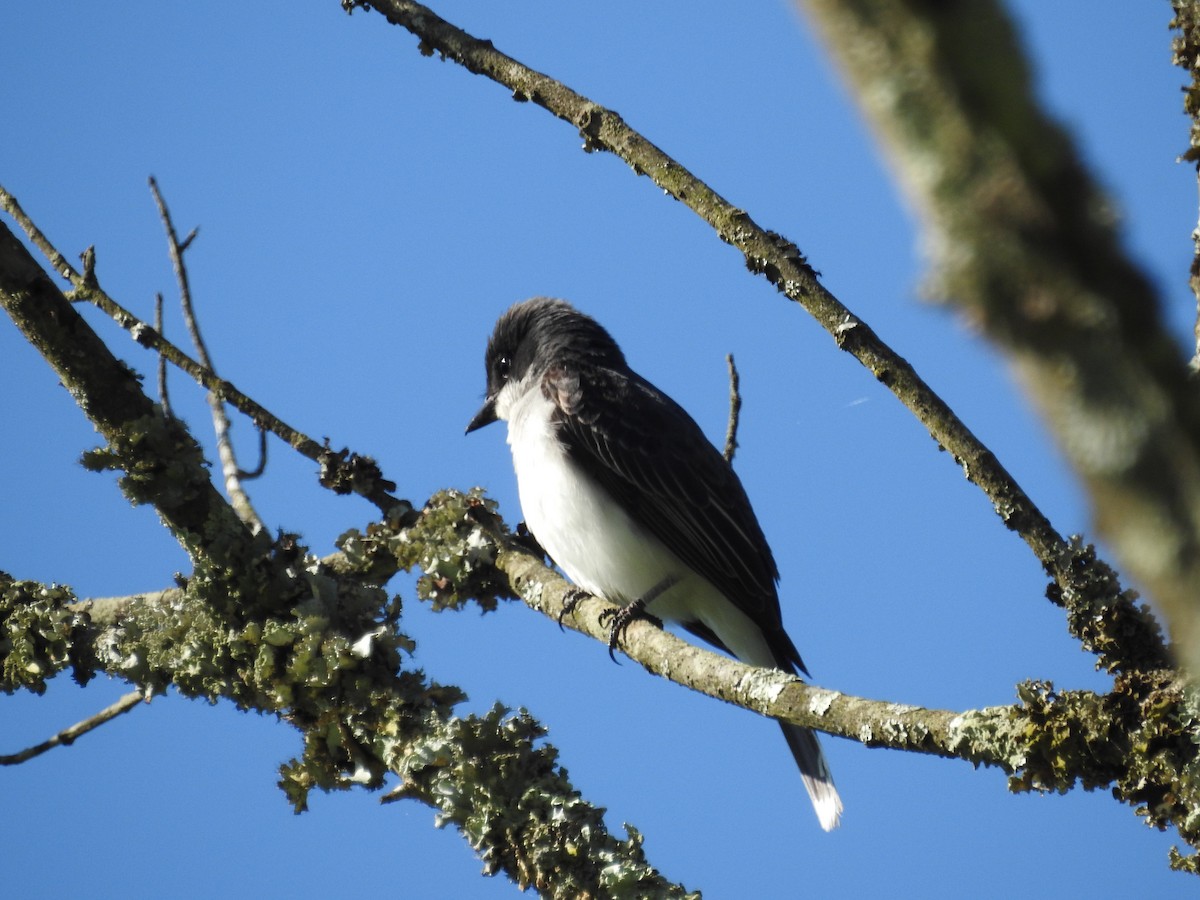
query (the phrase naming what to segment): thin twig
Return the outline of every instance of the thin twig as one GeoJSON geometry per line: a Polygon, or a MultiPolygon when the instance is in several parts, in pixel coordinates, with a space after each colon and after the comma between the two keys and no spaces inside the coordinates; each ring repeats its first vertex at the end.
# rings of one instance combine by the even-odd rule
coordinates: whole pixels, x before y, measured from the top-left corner
{"type": "Polygon", "coordinates": [[[729,372],[730,390],[730,406],[726,438],[723,454],[727,462],[732,465],[736,451],[738,447],[737,436],[741,406],[742,402],[739,390],[740,378],[731,352],[726,357],[729,372]]]}
{"type": "Polygon", "coordinates": [[[68,263],[66,259],[49,241],[23,210],[14,196],[0,186],[0,206],[14,219],[30,240],[43,254],[57,273],[77,288],[94,286],[87,284],[81,275],[68,263]]]}
{"type": "Polygon", "coordinates": [[[0,765],[16,765],[27,761],[59,746],[68,746],[81,736],[93,730],[103,724],[131,710],[143,700],[144,696],[140,690],[135,690],[122,696],[119,700],[92,716],[61,731],[45,741],[13,754],[0,755],[0,765]]]}
{"type": "MultiPolygon", "coordinates": [[[[167,383],[167,368],[165,358],[160,354],[157,358],[157,379],[159,399],[165,415],[170,417],[171,413],[167,383]]],[[[154,325],[156,332],[164,334],[163,313],[163,296],[159,291],[155,296],[155,312],[154,325]]]]}
{"type": "MultiPolygon", "coordinates": [[[[179,289],[183,317],[194,347],[202,365],[215,373],[215,367],[202,336],[194,311],[188,274],[183,254],[198,233],[195,228],[183,242],[179,240],[169,211],[155,178],[150,175],[148,182],[167,235],[170,254],[179,289]]],[[[257,533],[265,527],[241,483],[240,470],[231,438],[231,424],[222,400],[215,392],[210,390],[208,397],[225,487],[231,503],[238,516],[257,533]]]]}

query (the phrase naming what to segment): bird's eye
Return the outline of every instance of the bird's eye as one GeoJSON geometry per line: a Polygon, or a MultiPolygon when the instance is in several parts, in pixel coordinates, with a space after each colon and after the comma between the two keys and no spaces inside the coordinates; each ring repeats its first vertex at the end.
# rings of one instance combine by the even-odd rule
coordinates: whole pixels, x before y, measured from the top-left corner
{"type": "Polygon", "coordinates": [[[507,380],[511,371],[511,361],[509,357],[505,356],[500,356],[496,363],[496,371],[498,376],[503,380],[507,380]]]}

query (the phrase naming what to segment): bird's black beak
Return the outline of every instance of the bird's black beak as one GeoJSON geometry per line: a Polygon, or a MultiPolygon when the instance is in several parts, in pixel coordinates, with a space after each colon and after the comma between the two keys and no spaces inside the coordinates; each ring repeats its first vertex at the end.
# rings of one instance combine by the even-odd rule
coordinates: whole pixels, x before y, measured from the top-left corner
{"type": "Polygon", "coordinates": [[[489,398],[475,415],[468,425],[465,433],[468,434],[478,429],[497,421],[494,399],[489,398]]]}

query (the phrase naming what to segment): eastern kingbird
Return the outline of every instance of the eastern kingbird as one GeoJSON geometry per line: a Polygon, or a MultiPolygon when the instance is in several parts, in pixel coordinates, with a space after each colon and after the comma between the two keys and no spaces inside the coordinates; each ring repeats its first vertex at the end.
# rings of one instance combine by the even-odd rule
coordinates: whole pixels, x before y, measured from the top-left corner
{"type": "MultiPolygon", "coordinates": [[[[622,351],[603,327],[562,300],[536,298],[516,304],[500,317],[486,349],[487,394],[485,402],[466,429],[468,433],[500,419],[506,420],[526,525],[555,563],[581,588],[632,611],[645,608],[749,664],[808,674],[793,642],[783,628],[777,591],[778,569],[738,476],[685,410],[628,367],[622,351]]],[[[806,728],[780,722],[822,827],[828,831],[839,824],[842,805],[816,735],[806,728]]],[[[630,616],[617,615],[612,636],[614,642],[630,616]]]]}

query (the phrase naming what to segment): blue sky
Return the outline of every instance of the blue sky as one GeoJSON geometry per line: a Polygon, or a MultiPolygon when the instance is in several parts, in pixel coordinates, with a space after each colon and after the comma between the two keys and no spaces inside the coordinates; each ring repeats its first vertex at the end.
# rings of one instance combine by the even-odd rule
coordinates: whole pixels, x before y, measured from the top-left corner
{"type": "MultiPolygon", "coordinates": [[[[146,177],[156,175],[181,229],[202,228],[187,260],[209,347],[221,372],[298,429],[375,456],[403,495],[419,502],[439,487],[484,485],[514,524],[521,517],[502,429],[461,435],[483,392],[482,348],[497,314],[534,293],[564,296],[605,323],[640,372],[678,399],[719,442],[726,418],[726,352],[737,356],[745,401],[737,466],[780,563],[785,620],[818,684],[855,694],[954,710],[1012,702],[1017,681],[1041,677],[1070,688],[1106,688],[1047,600],[1038,563],[905,410],[694,216],[609,155],[581,153],[575,130],[452,64],[418,55],[413,38],[374,15],[344,16],[336,2],[2,4],[7,138],[0,142],[0,180],[69,257],[94,243],[105,289],[148,318],[156,290],[172,296],[174,281],[146,177]]],[[[710,898],[829,896],[1194,896],[1195,882],[1165,869],[1173,835],[1153,833],[1105,793],[1013,797],[1001,773],[829,739],[826,748],[847,808],[840,832],[820,833],[776,726],[609,660],[604,648],[513,604],[492,615],[430,613],[398,579],[419,667],[468,691],[472,711],[500,701],[540,717],[583,795],[644,832],[650,861],[710,898]]],[[[996,355],[947,310],[920,301],[921,258],[912,218],[820,47],[789,4],[594,4],[461,2],[437,11],[512,55],[612,108],[759,222],[794,239],[836,295],[902,354],[989,445],[1063,533],[1090,531],[1079,489],[996,355]]],[[[273,720],[167,696],[50,755],[0,773],[8,811],[1,858],[11,896],[340,896],[352,892],[434,898],[516,896],[508,881],[482,878],[467,844],[417,804],[380,805],[366,792],[313,797],[311,813],[296,818],[275,786],[277,765],[300,750],[295,732],[273,720]]],[[[1123,214],[1128,245],[1160,286],[1184,347],[1196,309],[1186,284],[1196,212],[1195,173],[1173,161],[1188,141],[1177,72],[1169,63],[1169,4],[1021,0],[1014,4],[1046,103],[1072,130],[1123,214]]],[[[76,461],[98,439],[46,365],[1,321],[0,570],[101,596],[164,587],[188,562],[149,509],[129,509],[110,476],[85,473],[76,461]]],[[[317,488],[312,465],[274,443],[268,475],[250,487],[261,514],[326,554],[338,533],[371,520],[370,506],[317,488]]],[[[108,704],[127,687],[101,679],[84,690],[55,683],[45,697],[0,697],[0,753],[32,743],[108,704]]],[[[172,402],[210,447],[204,397],[176,374],[172,402]]],[[[125,359],[149,376],[154,360],[94,313],[89,318],[125,359]]],[[[242,422],[234,430],[252,457],[252,430],[242,422]]]]}

